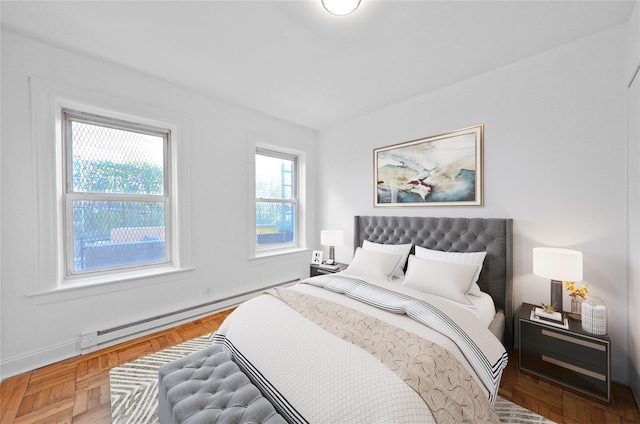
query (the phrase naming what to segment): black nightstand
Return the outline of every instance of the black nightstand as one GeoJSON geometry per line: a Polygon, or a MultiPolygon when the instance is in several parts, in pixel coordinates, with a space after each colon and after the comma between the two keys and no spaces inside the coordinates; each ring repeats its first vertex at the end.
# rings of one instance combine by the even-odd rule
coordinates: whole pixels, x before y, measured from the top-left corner
{"type": "Polygon", "coordinates": [[[331,269],[323,268],[319,265],[315,264],[311,264],[310,267],[310,275],[311,277],[319,275],[336,273],[342,271],[343,271],[349,266],[346,264],[340,263],[336,263],[339,267],[339,268],[335,270],[331,269]]]}
{"type": "Polygon", "coordinates": [[[561,385],[567,388],[606,402],[610,402],[611,391],[610,368],[610,340],[608,336],[600,336],[592,335],[584,331],[579,320],[568,318],[569,330],[539,323],[530,319],[531,310],[538,305],[524,303],[521,308],[519,316],[519,346],[520,370],[561,385]]]}

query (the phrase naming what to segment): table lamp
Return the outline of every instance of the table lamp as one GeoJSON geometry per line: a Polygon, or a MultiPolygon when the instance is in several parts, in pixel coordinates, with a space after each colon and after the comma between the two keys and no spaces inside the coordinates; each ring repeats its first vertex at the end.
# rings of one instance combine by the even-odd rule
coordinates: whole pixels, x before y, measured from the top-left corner
{"type": "Polygon", "coordinates": [[[568,249],[546,247],[533,248],[533,274],[550,279],[550,305],[559,311],[563,311],[562,281],[581,281],[583,278],[583,256],[581,252],[568,249]]]}
{"type": "Polygon", "coordinates": [[[321,244],[325,246],[329,246],[329,259],[325,262],[328,264],[335,264],[335,246],[343,244],[343,231],[337,230],[321,230],[321,244]]]}

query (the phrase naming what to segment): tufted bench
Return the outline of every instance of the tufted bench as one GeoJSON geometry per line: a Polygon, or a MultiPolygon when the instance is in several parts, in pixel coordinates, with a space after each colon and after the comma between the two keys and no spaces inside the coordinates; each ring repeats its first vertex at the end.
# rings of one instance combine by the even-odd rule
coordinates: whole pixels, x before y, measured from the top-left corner
{"type": "Polygon", "coordinates": [[[225,423],[256,423],[277,424],[286,422],[275,410],[272,405],[250,381],[247,377],[232,360],[229,354],[219,345],[214,345],[162,366],[159,370],[159,385],[158,392],[159,402],[158,415],[161,424],[225,423]]]}

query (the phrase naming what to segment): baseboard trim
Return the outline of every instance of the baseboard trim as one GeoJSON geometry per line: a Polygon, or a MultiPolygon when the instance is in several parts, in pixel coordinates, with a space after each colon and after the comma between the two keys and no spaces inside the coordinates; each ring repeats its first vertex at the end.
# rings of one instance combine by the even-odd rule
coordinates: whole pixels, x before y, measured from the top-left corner
{"type": "MultiPolygon", "coordinates": [[[[81,346],[82,336],[79,337],[18,355],[1,359],[0,364],[0,381],[24,373],[61,361],[83,355],[81,346]]],[[[101,350],[125,342],[187,323],[220,312],[233,308],[253,297],[261,295],[262,289],[232,297],[226,298],[211,305],[210,309],[200,309],[193,315],[181,318],[175,321],[171,322],[123,337],[106,344],[100,345],[101,350]]]]}
{"type": "MultiPolygon", "coordinates": [[[[83,351],[81,347],[82,337],[76,339],[29,352],[24,354],[8,358],[0,362],[0,380],[2,380],[46,366],[58,362],[83,355],[83,351]]],[[[188,317],[156,327],[150,328],[145,331],[135,333],[101,345],[99,349],[103,349],[138,338],[194,321],[207,316],[230,309],[242,303],[245,299],[238,299],[237,301],[233,301],[226,302],[211,310],[202,312],[196,315],[188,317]]],[[[89,353],[94,351],[85,351],[84,354],[89,353]]]]}
{"type": "Polygon", "coordinates": [[[78,355],[80,347],[80,338],[71,340],[28,352],[23,354],[3,359],[0,363],[0,381],[4,379],[40,368],[78,355]]]}

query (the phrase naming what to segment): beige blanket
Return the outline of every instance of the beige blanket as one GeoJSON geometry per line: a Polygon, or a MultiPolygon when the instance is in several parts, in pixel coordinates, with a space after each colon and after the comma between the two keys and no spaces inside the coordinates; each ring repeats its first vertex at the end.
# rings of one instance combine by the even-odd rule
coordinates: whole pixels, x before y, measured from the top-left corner
{"type": "Polygon", "coordinates": [[[306,318],[333,334],[367,351],[383,363],[418,393],[429,406],[438,424],[451,423],[499,423],[499,419],[489,404],[485,395],[467,370],[458,360],[445,349],[430,341],[368,315],[335,303],[288,289],[278,288],[267,291],[267,293],[285,302],[306,318]]]}

